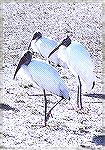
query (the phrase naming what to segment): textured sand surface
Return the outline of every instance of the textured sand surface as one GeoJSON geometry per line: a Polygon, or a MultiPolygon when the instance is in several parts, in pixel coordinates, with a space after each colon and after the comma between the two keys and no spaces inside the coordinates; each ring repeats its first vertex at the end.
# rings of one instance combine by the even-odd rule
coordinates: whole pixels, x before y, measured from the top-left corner
{"type": "MultiPolygon", "coordinates": [[[[2,145],[6,147],[19,147],[23,148],[30,147],[61,147],[78,146],[82,145],[91,147],[93,148],[98,146],[91,143],[93,135],[99,135],[102,131],[102,100],[104,99],[98,97],[102,94],[102,52],[101,48],[102,44],[102,37],[101,33],[102,27],[102,7],[101,3],[75,3],[71,4],[63,3],[39,3],[35,4],[31,3],[21,4],[22,3],[6,4],[4,2],[3,7],[3,55],[4,53],[3,62],[3,98],[2,102],[8,104],[12,107],[17,109],[20,111],[15,111],[11,110],[7,111],[3,110],[3,129],[2,127],[3,138],[2,145]],[[75,77],[69,72],[64,73],[63,68],[60,73],[69,88],[71,100],[69,101],[66,100],[61,102],[52,112],[54,118],[50,118],[48,122],[49,127],[43,128],[41,126],[44,122],[44,100],[42,96],[28,96],[44,92],[40,89],[30,86],[30,84],[22,81],[18,76],[16,80],[13,80],[13,75],[16,68],[18,62],[21,57],[22,53],[26,50],[34,32],[40,30],[44,35],[49,36],[58,41],[59,41],[68,35],[70,36],[72,40],[77,40],[86,46],[91,56],[93,62],[95,66],[94,71],[96,75],[96,86],[90,93],[95,95],[89,97],[83,96],[83,103],[84,111],[82,112],[77,111],[76,105],[77,83],[75,77]]],[[[60,98],[54,95],[52,96],[48,96],[49,104],[49,109],[53,106],[56,101],[60,99],[60,98]]],[[[82,93],[85,93],[84,89],[82,93]]]]}

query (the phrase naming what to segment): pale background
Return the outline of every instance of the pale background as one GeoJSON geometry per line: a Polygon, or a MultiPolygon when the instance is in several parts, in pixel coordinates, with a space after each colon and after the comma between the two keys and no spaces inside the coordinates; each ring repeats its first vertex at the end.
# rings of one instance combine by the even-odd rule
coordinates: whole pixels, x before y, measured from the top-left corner
{"type": "MultiPolygon", "coordinates": [[[[21,33],[21,35],[18,31],[19,34],[17,34],[18,36],[18,38],[23,39],[23,44],[22,41],[18,39],[17,45],[15,44],[14,44],[16,40],[15,37],[17,36],[14,34],[15,32],[13,34],[14,36],[12,40],[10,37],[9,37],[11,41],[8,42],[7,42],[8,38],[6,35],[6,37],[5,43],[7,43],[7,44],[7,48],[5,44],[5,49],[6,51],[7,49],[7,51],[6,55],[7,55],[8,51],[8,44],[10,47],[10,52],[13,52],[12,53],[13,56],[14,54],[17,55],[17,52],[18,54],[18,58],[17,56],[15,58],[17,57],[17,60],[9,57],[9,53],[8,56],[6,56],[6,60],[8,63],[10,59],[11,60],[15,62],[15,63],[18,62],[19,58],[21,57],[21,53],[19,53],[19,49],[22,48],[22,50],[27,48],[29,40],[31,39],[32,35],[32,34],[35,30],[34,29],[34,25],[32,25],[31,28],[28,28],[27,26],[27,30],[24,26],[25,30],[29,31],[29,33],[26,37],[25,34],[25,32],[23,32],[24,34],[21,33]],[[12,47],[13,51],[15,49],[17,49],[15,53],[12,51],[11,50],[12,47]],[[14,39],[14,43],[10,43],[13,42],[14,39]],[[19,46],[18,48],[16,47],[19,46]],[[24,42],[25,40],[25,44],[24,42]],[[20,46],[21,45],[23,46],[20,46]]],[[[60,26],[58,28],[58,32],[56,32],[52,34],[52,32],[54,29],[52,31],[52,27],[49,29],[46,25],[46,28],[45,26],[43,31],[42,29],[43,25],[42,28],[40,25],[40,30],[46,35],[51,36],[57,40],[58,40],[64,37],[66,33],[65,29],[64,31],[65,25],[64,26],[64,27],[60,26]],[[45,30],[48,29],[48,31],[45,30]],[[60,28],[60,32],[59,30],[60,28]]],[[[105,32],[104,25],[104,9],[103,12],[103,22],[102,35],[103,41],[102,39],[103,43],[102,47],[103,59],[103,71],[102,69],[103,73],[102,74],[103,80],[102,84],[103,91],[104,92],[100,92],[104,94],[105,92],[104,86],[105,82],[105,75],[104,71],[105,73],[104,64],[105,60],[104,41],[104,35],[105,37],[104,32],[105,32]]],[[[71,32],[68,34],[73,36],[72,37],[72,39],[76,39],[75,38],[80,41],[85,43],[87,46],[91,46],[88,48],[92,49],[91,43],[90,45],[88,45],[89,43],[84,38],[80,37],[80,33],[79,33],[76,35],[75,36],[76,31],[72,30],[72,35],[71,32]]],[[[1,68],[1,79],[2,79],[2,73],[3,75],[2,66],[1,68]]],[[[103,129],[105,128],[104,121],[103,119],[103,129]]],[[[7,28],[7,30],[5,27],[4,31],[11,30],[7,28]]],[[[103,117],[105,112],[104,111],[105,109],[103,109],[103,117]]],[[[95,62],[95,57],[93,57],[93,61],[95,62]]],[[[2,65],[2,60],[1,58],[0,64],[2,65]]],[[[3,82],[3,80],[0,81],[1,85],[3,82]]],[[[82,34],[85,36],[84,30],[82,34]]],[[[2,57],[2,51],[0,54],[2,57]]],[[[12,71],[11,77],[12,77],[13,73],[12,71]]],[[[16,67],[17,66],[14,66],[14,70],[16,67]]],[[[104,106],[104,101],[103,103],[103,108],[104,106]]],[[[10,81],[12,83],[11,79],[8,82],[10,81]]],[[[55,24],[55,28],[56,30],[56,26],[55,24]]],[[[16,30],[12,30],[12,32],[14,31],[16,30]]],[[[3,95],[1,92],[1,96],[3,95]]],[[[5,34],[7,35],[8,35],[9,34],[5,34]]],[[[104,129],[103,132],[104,134],[104,129]]],[[[31,2],[30,0],[29,2],[31,2]]],[[[101,87],[100,90],[101,91],[101,87]]],[[[6,28],[6,25],[5,26],[6,28]]],[[[36,28],[37,30],[37,27],[36,28]]],[[[19,29],[18,30],[19,32],[19,29]]],[[[94,45],[93,46],[94,48],[94,45]]],[[[91,53],[91,50],[90,51],[91,53]]],[[[7,65],[8,67],[8,64],[7,65]]],[[[13,69],[13,66],[12,67],[13,69]]]]}

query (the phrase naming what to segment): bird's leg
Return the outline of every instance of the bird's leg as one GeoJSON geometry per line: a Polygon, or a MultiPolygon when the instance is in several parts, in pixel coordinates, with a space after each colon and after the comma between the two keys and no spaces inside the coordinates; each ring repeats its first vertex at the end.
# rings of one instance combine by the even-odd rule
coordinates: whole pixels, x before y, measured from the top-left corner
{"type": "Polygon", "coordinates": [[[47,115],[47,101],[46,96],[45,89],[43,90],[44,94],[45,104],[45,126],[46,128],[47,117],[46,119],[47,115]]]}
{"type": "Polygon", "coordinates": [[[79,101],[80,109],[84,108],[82,106],[82,100],[81,96],[82,90],[82,86],[81,81],[79,76],[78,74],[79,86],[79,101]]]}
{"type": "MultiPolygon", "coordinates": [[[[42,94],[35,94],[31,95],[27,93],[29,97],[30,96],[45,96],[42,94]]],[[[46,94],[46,96],[52,96],[52,94],[46,94]]]]}
{"type": "Polygon", "coordinates": [[[82,85],[80,80],[80,108],[82,109],[83,108],[82,103],[82,85]]]}
{"type": "Polygon", "coordinates": [[[60,100],[51,108],[47,114],[46,119],[48,120],[50,116],[51,112],[54,108],[56,105],[57,107],[57,103],[58,105],[64,98],[62,96],[61,100],[60,100]]]}
{"type": "Polygon", "coordinates": [[[78,86],[77,97],[77,106],[79,109],[79,84],[78,86]]]}

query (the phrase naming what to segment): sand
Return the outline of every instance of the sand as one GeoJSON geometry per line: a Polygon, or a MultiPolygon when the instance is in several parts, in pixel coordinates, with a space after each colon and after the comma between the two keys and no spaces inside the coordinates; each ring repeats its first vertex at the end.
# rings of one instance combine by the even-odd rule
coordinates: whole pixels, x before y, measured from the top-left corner
{"type": "MultiPolygon", "coordinates": [[[[10,106],[19,110],[20,111],[15,111],[11,110],[7,111],[2,109],[3,123],[2,132],[3,136],[2,145],[8,148],[38,148],[51,147],[49,148],[58,147],[81,147],[81,146],[93,148],[97,148],[100,145],[96,145],[93,143],[91,143],[93,136],[101,134],[102,130],[102,98],[99,98],[100,94],[102,94],[102,52],[101,48],[102,44],[102,7],[101,3],[33,3],[3,3],[3,71],[3,98],[2,103],[8,104],[10,106]],[[84,111],[78,111],[76,102],[77,90],[77,83],[76,79],[71,72],[64,72],[63,67],[60,74],[69,88],[71,100],[70,101],[66,100],[62,101],[52,112],[53,118],[49,118],[48,125],[46,128],[41,127],[44,123],[44,100],[43,96],[33,96],[39,93],[43,93],[42,89],[38,89],[30,85],[31,84],[21,80],[21,78],[17,76],[17,78],[13,81],[13,76],[14,72],[23,52],[26,50],[33,35],[36,31],[40,31],[43,35],[51,37],[59,42],[68,35],[70,36],[72,40],[76,40],[82,43],[86,47],[90,54],[92,61],[94,65],[94,71],[96,75],[96,84],[94,88],[89,94],[91,93],[90,97],[86,96],[82,96],[83,100],[84,111]]],[[[52,96],[48,96],[49,105],[48,109],[50,109],[60,98],[54,95],[52,96]]],[[[83,89],[83,95],[85,92],[83,89]]]]}

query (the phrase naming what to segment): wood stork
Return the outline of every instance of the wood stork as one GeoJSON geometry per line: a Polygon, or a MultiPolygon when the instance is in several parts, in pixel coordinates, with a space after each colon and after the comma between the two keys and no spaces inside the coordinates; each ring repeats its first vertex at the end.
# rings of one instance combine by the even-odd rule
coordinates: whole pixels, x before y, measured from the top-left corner
{"type": "MultiPolygon", "coordinates": [[[[31,48],[34,50],[32,51],[39,53],[39,54],[47,59],[48,56],[51,51],[58,45],[57,41],[54,40],[49,37],[43,36],[42,35],[40,32],[36,32],[33,36],[33,37],[29,45],[28,50],[31,48]]],[[[55,54],[50,57],[49,61],[54,62],[55,65],[58,66],[59,66],[59,60],[57,56],[57,53],[53,53],[55,54]]]]}
{"type": "Polygon", "coordinates": [[[78,86],[77,102],[78,108],[79,106],[81,110],[82,108],[82,103],[81,96],[82,86],[81,81],[82,83],[84,82],[88,90],[94,89],[93,88],[95,84],[95,76],[93,70],[93,65],[91,59],[87,50],[82,44],[76,41],[71,41],[71,40],[68,35],[67,38],[62,41],[49,55],[48,58],[55,52],[58,50],[58,54],[57,52],[58,58],[59,58],[64,62],[68,65],[67,66],[71,71],[74,75],[74,76],[78,78],[79,83],[78,86]]]}
{"type": "Polygon", "coordinates": [[[46,123],[49,118],[50,113],[51,115],[51,110],[63,99],[70,99],[69,97],[69,93],[68,89],[66,85],[59,75],[59,74],[56,69],[55,69],[50,65],[43,61],[37,60],[32,59],[32,53],[29,51],[28,50],[20,60],[13,77],[14,79],[16,75],[19,70],[22,70],[23,72],[24,73],[19,75],[24,78],[24,75],[27,75],[27,77],[26,79],[31,81],[36,84],[43,89],[44,93],[45,105],[45,125],[46,127],[46,123]],[[47,102],[45,90],[49,91],[54,94],[61,97],[62,98],[47,114],[47,102]]]}

